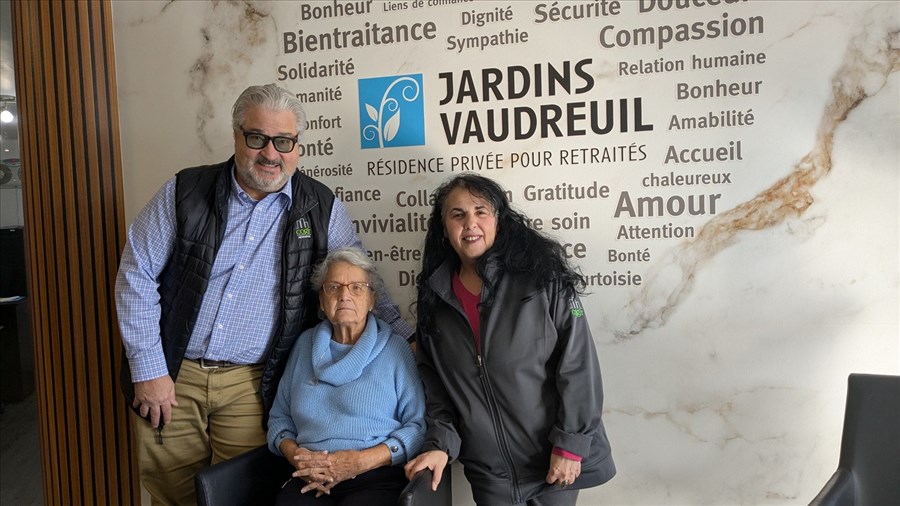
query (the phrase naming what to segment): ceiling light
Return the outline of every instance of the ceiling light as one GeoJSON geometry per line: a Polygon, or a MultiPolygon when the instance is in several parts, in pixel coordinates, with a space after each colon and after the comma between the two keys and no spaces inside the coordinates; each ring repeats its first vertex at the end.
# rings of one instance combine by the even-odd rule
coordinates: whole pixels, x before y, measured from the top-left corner
{"type": "Polygon", "coordinates": [[[15,96],[9,95],[0,95],[0,103],[2,103],[2,111],[0,111],[0,122],[5,123],[10,123],[14,121],[15,117],[12,112],[8,111],[8,105],[10,102],[15,103],[15,96]]]}

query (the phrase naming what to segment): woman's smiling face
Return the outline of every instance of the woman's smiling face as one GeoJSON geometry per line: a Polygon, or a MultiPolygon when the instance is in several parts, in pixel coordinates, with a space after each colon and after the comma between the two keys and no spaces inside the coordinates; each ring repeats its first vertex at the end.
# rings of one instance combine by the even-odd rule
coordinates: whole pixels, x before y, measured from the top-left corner
{"type": "Polygon", "coordinates": [[[467,188],[459,187],[450,192],[443,207],[444,214],[443,219],[445,235],[462,263],[468,265],[473,265],[494,243],[497,230],[497,220],[494,209],[488,201],[472,193],[467,188]]]}

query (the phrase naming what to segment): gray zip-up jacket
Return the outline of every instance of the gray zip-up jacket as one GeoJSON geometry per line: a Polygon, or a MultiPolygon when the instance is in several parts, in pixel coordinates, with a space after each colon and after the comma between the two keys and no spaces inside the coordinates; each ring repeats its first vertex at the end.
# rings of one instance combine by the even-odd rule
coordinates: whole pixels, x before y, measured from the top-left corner
{"type": "MultiPolygon", "coordinates": [[[[432,336],[419,328],[417,358],[426,393],[426,419],[429,426],[423,451],[442,450],[462,462],[476,502],[481,505],[517,504],[556,488],[545,483],[553,446],[582,456],[582,473],[570,488],[585,488],[603,484],[614,476],[615,469],[601,416],[603,397],[599,363],[591,332],[578,296],[557,285],[539,287],[525,275],[502,274],[490,263],[486,274],[495,292],[493,305],[481,308],[481,354],[476,353],[474,335],[463,310],[451,289],[452,262],[443,264],[427,282],[440,300],[433,312],[436,330],[432,336]]],[[[487,289],[487,283],[481,294],[484,302],[487,289]]]]}

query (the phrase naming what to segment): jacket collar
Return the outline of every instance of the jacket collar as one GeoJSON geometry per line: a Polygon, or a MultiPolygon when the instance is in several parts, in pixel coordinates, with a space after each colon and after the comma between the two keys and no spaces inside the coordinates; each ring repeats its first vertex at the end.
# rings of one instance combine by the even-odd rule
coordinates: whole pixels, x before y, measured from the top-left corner
{"type": "MultiPolygon", "coordinates": [[[[452,274],[459,269],[459,260],[455,257],[448,257],[432,274],[428,281],[429,287],[437,293],[443,300],[456,306],[458,306],[455,296],[452,293],[452,283],[451,285],[452,274]]],[[[489,254],[485,267],[485,276],[488,282],[483,284],[481,299],[483,301],[488,300],[487,293],[491,286],[495,287],[500,277],[501,272],[499,259],[496,254],[489,254]]]]}

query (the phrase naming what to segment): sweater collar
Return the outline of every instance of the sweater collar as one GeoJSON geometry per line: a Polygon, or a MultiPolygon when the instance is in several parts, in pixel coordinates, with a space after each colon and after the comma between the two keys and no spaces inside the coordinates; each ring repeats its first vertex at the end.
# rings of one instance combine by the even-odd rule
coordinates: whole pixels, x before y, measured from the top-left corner
{"type": "Polygon", "coordinates": [[[336,386],[340,386],[358,379],[367,365],[371,363],[381,352],[385,347],[391,334],[390,326],[370,313],[361,336],[348,352],[342,358],[335,360],[332,351],[331,344],[333,332],[331,323],[327,321],[321,322],[314,331],[312,346],[312,366],[315,377],[321,381],[336,386]]]}

